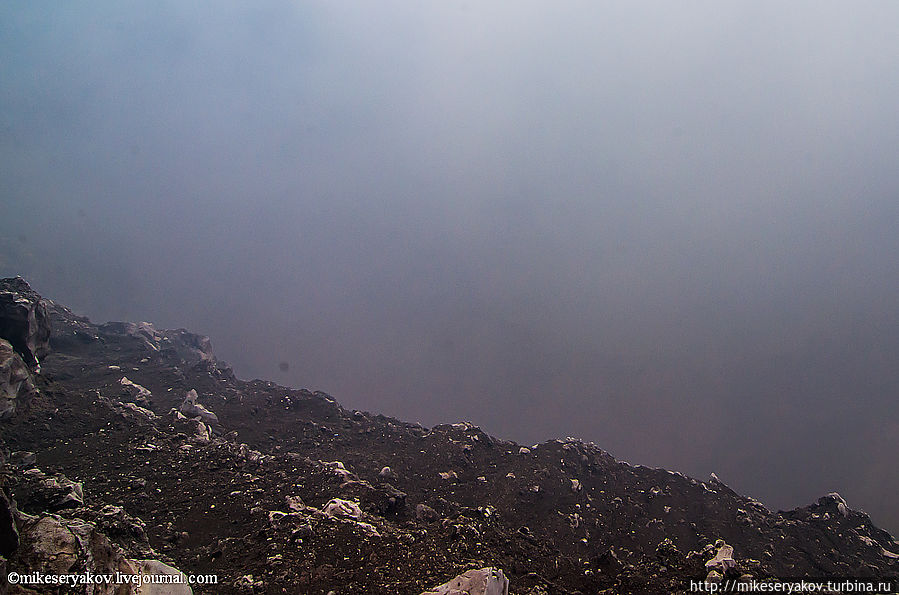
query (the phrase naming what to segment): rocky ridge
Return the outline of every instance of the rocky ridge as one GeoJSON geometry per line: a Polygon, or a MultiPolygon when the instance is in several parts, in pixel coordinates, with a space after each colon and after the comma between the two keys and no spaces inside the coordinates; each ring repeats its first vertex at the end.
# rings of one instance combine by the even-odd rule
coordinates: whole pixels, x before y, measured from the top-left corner
{"type": "MultiPolygon", "coordinates": [[[[688,593],[689,580],[832,576],[899,577],[899,543],[834,493],[809,506],[779,513],[733,491],[716,478],[701,482],[678,473],[621,463],[593,444],[570,438],[527,447],[489,436],[471,422],[425,427],[366,412],[345,410],[326,393],[237,379],[228,366],[215,358],[209,339],[183,330],[159,330],[147,323],[94,323],[36,295],[21,279],[0,280],[0,295],[19,308],[29,299],[34,316],[10,316],[12,331],[32,340],[0,342],[0,388],[7,403],[0,427],[3,461],[0,473],[0,553],[4,572],[138,569],[145,566],[219,577],[215,587],[194,586],[194,593],[421,593],[425,592],[518,593],[688,593]],[[4,386],[3,369],[18,370],[4,386]]],[[[114,590],[81,592],[133,592],[121,585],[114,590]]]]}

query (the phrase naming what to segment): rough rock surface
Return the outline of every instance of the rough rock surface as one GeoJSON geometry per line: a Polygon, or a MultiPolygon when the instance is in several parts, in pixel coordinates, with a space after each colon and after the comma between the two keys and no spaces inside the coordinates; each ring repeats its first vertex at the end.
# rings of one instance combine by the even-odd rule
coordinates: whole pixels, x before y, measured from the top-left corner
{"type": "Polygon", "coordinates": [[[122,377],[119,382],[122,387],[122,401],[132,401],[141,405],[148,405],[151,403],[152,395],[151,391],[140,385],[130,380],[126,377],[122,377]]]}
{"type": "Polygon", "coordinates": [[[217,575],[215,587],[194,587],[197,593],[385,593],[417,595],[473,568],[501,568],[513,594],[689,593],[689,580],[704,580],[712,572],[730,577],[863,576],[899,577],[899,544],[837,495],[824,496],[811,506],[774,512],[717,481],[702,482],[677,473],[622,463],[593,444],[569,438],[527,447],[492,437],[468,422],[427,428],[372,413],[346,410],[326,393],[237,379],[198,341],[187,350],[175,347],[186,335],[125,324],[96,325],[49,301],[53,331],[31,403],[0,423],[0,482],[17,527],[12,531],[0,505],[0,544],[8,554],[0,564],[15,572],[72,561],[70,534],[90,537],[98,546],[79,550],[75,567],[135,566],[137,560],[156,560],[187,573],[217,575]],[[218,418],[215,434],[202,419],[187,418],[178,411],[192,388],[218,418]],[[148,407],[122,402],[123,374],[154,395],[148,407]],[[720,558],[724,541],[734,551],[720,558]]]}
{"type": "Polygon", "coordinates": [[[46,305],[38,294],[20,277],[0,279],[0,338],[6,339],[20,355],[31,370],[39,370],[40,360],[49,352],[50,326],[50,316],[46,305]]]}
{"type": "Polygon", "coordinates": [[[713,558],[705,563],[706,570],[714,570],[718,572],[723,576],[728,571],[736,567],[736,563],[733,557],[734,552],[734,548],[724,543],[722,539],[716,545],[718,549],[713,558]]]}
{"type": "Polygon", "coordinates": [[[501,570],[493,568],[484,568],[476,570],[470,570],[437,587],[422,594],[423,595],[509,595],[509,582],[501,570]]]}
{"type": "MultiPolygon", "coordinates": [[[[165,575],[178,575],[182,584],[142,584],[138,586],[130,582],[123,582],[66,588],[65,592],[88,593],[99,595],[190,595],[194,591],[188,586],[186,577],[175,568],[154,559],[136,560],[130,559],[95,524],[79,518],[67,518],[56,515],[33,516],[17,512],[17,521],[22,542],[11,558],[9,567],[22,574],[37,573],[52,575],[90,573],[94,575],[113,575],[117,573],[134,577],[148,574],[165,575]]],[[[12,586],[9,593],[32,593],[21,587],[12,586]]],[[[36,587],[37,592],[42,592],[41,587],[36,587]]]]}
{"type": "Polygon", "coordinates": [[[187,417],[199,417],[206,425],[216,426],[220,423],[216,415],[201,404],[197,403],[198,395],[196,389],[191,389],[186,395],[184,400],[181,405],[179,411],[187,417]]]}
{"type": "Polygon", "coordinates": [[[11,417],[19,409],[26,407],[36,391],[29,369],[21,357],[6,340],[0,338],[0,419],[11,417]]]}

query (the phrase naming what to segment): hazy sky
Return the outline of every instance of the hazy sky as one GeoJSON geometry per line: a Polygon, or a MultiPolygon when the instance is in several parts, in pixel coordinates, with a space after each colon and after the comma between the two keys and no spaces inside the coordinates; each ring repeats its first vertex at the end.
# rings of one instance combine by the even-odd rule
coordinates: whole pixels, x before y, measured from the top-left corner
{"type": "Polygon", "coordinates": [[[899,4],[892,2],[377,2],[116,1],[75,3],[3,2],[0,11],[0,274],[24,274],[39,291],[96,320],[146,320],[205,333],[240,376],[324,390],[346,405],[430,424],[468,419],[501,437],[530,442],[571,435],[594,441],[620,459],[720,479],[775,508],[799,507],[834,489],[899,534],[899,59],[899,4]]]}

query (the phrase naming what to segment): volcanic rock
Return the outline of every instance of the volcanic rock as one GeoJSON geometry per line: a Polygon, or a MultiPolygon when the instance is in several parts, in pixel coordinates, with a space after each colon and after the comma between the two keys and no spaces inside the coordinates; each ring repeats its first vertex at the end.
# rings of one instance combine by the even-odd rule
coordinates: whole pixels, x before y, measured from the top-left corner
{"type": "Polygon", "coordinates": [[[122,377],[119,382],[122,387],[123,393],[123,400],[133,401],[136,403],[143,405],[149,405],[152,395],[151,391],[140,385],[130,380],[126,377],[122,377]]]}
{"type": "Polygon", "coordinates": [[[196,389],[191,389],[186,395],[180,407],[180,412],[189,417],[198,417],[207,424],[215,426],[219,425],[218,417],[201,404],[197,403],[198,395],[196,389]]]}
{"type": "Polygon", "coordinates": [[[350,501],[335,498],[328,502],[323,511],[325,515],[335,517],[349,517],[357,519],[361,518],[362,512],[357,503],[350,501]]]}
{"type": "Polygon", "coordinates": [[[733,557],[734,548],[720,540],[716,545],[718,548],[714,557],[705,564],[706,570],[715,570],[724,575],[729,570],[736,567],[736,563],[733,557]]]}
{"type": "Polygon", "coordinates": [[[21,357],[6,340],[0,339],[0,419],[8,418],[12,416],[19,410],[23,409],[35,394],[36,390],[29,369],[21,357]]]}
{"type": "Polygon", "coordinates": [[[40,371],[40,360],[49,352],[50,326],[50,319],[48,310],[41,298],[21,277],[0,279],[0,337],[7,340],[31,370],[40,371]]]}
{"type": "Polygon", "coordinates": [[[470,570],[431,590],[422,593],[422,595],[508,595],[509,589],[509,581],[504,575],[502,570],[490,567],[477,570],[470,570]]]}

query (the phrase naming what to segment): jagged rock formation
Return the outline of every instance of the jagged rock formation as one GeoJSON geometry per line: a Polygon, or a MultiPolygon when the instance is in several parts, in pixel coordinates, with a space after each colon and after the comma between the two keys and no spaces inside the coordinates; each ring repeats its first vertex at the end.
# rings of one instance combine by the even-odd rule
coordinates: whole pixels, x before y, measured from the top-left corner
{"type": "MultiPolygon", "coordinates": [[[[866,515],[849,507],[838,495],[827,495],[811,506],[777,513],[715,481],[703,482],[672,472],[621,463],[595,445],[570,438],[526,447],[489,436],[470,422],[427,428],[364,412],[345,410],[325,393],[291,389],[263,381],[241,382],[194,335],[120,323],[97,326],[48,301],[53,330],[32,403],[0,424],[0,445],[10,453],[1,473],[10,502],[45,526],[89,524],[129,561],[155,559],[189,573],[216,573],[220,582],[209,593],[423,593],[471,570],[501,568],[513,594],[687,593],[688,581],[719,577],[899,576],[899,546],[866,515]],[[126,371],[128,380],[152,393],[147,406],[124,400],[122,378],[126,371]],[[215,432],[197,410],[183,411],[199,403],[216,417],[215,432]]],[[[9,570],[34,566],[34,524],[17,515],[11,529],[0,497],[0,542],[9,570]]],[[[110,565],[113,558],[90,554],[110,565]]]]}
{"type": "MultiPolygon", "coordinates": [[[[17,469],[4,467],[0,476],[0,567],[23,574],[62,575],[89,573],[95,575],[138,577],[150,573],[182,576],[182,584],[153,585],[119,581],[66,587],[64,592],[80,592],[98,595],[189,595],[193,592],[178,570],[158,560],[143,557],[155,554],[149,544],[143,522],[125,513],[121,507],[107,505],[100,508],[84,505],[81,485],[62,477],[50,478],[39,469],[32,467],[14,479],[17,469]],[[24,502],[24,508],[35,514],[25,513],[7,493],[8,484],[13,484],[24,502]],[[136,559],[128,556],[136,553],[136,559]]],[[[39,585],[5,585],[2,592],[12,594],[41,592],[45,590],[39,585]]]]}
{"type": "Polygon", "coordinates": [[[454,578],[446,583],[424,593],[421,595],[509,595],[509,582],[501,570],[493,568],[484,568],[477,570],[470,570],[454,578]]]}
{"type": "Polygon", "coordinates": [[[40,361],[49,350],[50,324],[48,311],[40,296],[20,277],[0,279],[0,337],[8,341],[30,369],[39,371],[40,361]]]}
{"type": "Polygon", "coordinates": [[[40,297],[21,277],[0,279],[0,419],[8,418],[25,406],[36,391],[31,372],[40,372],[40,360],[49,350],[50,325],[48,309],[40,297]]]}
{"type": "Polygon", "coordinates": [[[217,416],[201,404],[197,403],[198,395],[195,389],[191,389],[186,395],[184,400],[179,409],[181,413],[188,417],[193,417],[198,418],[206,424],[210,426],[215,426],[219,424],[217,416]]]}
{"type": "Polygon", "coordinates": [[[36,391],[29,369],[21,357],[6,340],[0,339],[0,419],[11,417],[17,410],[25,407],[36,391]]]}

